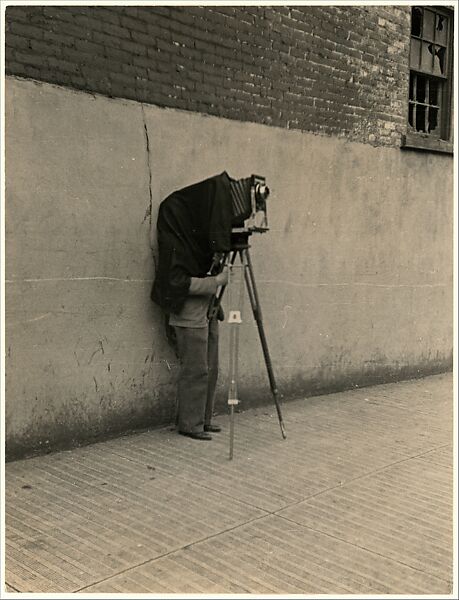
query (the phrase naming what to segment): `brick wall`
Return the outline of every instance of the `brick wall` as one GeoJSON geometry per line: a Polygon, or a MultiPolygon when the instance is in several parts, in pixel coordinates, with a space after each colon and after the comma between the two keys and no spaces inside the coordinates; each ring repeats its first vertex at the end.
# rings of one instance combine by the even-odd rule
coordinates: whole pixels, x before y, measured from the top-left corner
{"type": "Polygon", "coordinates": [[[251,7],[87,7],[11,6],[6,8],[6,74],[46,81],[106,95],[236,119],[344,137],[377,145],[398,145],[405,130],[410,24],[410,7],[397,6],[251,7]]]}

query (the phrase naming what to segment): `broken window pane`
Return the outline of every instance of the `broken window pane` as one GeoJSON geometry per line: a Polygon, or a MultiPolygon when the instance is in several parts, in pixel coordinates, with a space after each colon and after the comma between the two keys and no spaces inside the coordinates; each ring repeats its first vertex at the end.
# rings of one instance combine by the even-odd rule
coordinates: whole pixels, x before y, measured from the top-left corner
{"type": "Polygon", "coordinates": [[[449,78],[453,49],[451,35],[453,11],[445,7],[437,8],[431,5],[426,7],[415,6],[411,7],[411,38],[409,64],[410,68],[408,110],[408,127],[413,131],[447,140],[451,138],[451,118],[449,105],[445,104],[451,90],[451,82],[449,78]]]}
{"type": "Polygon", "coordinates": [[[435,16],[435,13],[425,8],[423,18],[423,24],[422,35],[423,39],[426,39],[430,41],[434,41],[435,16]]]}
{"type": "Polygon", "coordinates": [[[424,103],[426,99],[426,77],[418,75],[417,78],[416,101],[424,103]]]}
{"type": "Polygon", "coordinates": [[[419,69],[420,64],[421,42],[420,40],[413,39],[411,40],[410,55],[410,68],[419,69]]]}
{"type": "Polygon", "coordinates": [[[429,91],[429,97],[428,101],[430,105],[434,105],[438,106],[439,104],[439,83],[436,79],[432,79],[430,80],[429,91]]]}
{"type": "Polygon", "coordinates": [[[436,42],[444,46],[448,45],[447,44],[447,38],[448,20],[444,15],[437,14],[436,19],[435,38],[436,42]]]}
{"type": "Polygon", "coordinates": [[[426,107],[422,105],[417,105],[416,108],[416,130],[421,132],[425,132],[426,126],[425,128],[426,114],[426,107]]]}
{"type": "Polygon", "coordinates": [[[424,71],[432,72],[433,68],[433,59],[434,47],[432,43],[422,42],[422,49],[421,64],[420,68],[424,71]]]}
{"type": "Polygon", "coordinates": [[[411,31],[412,36],[420,37],[422,29],[422,9],[418,7],[412,7],[411,31]]]}
{"type": "Polygon", "coordinates": [[[428,119],[428,132],[430,133],[436,130],[438,125],[438,109],[436,108],[429,108],[428,119]]]}
{"type": "Polygon", "coordinates": [[[412,128],[414,125],[414,104],[410,103],[409,106],[409,114],[408,118],[409,124],[412,128]]]}
{"type": "Polygon", "coordinates": [[[435,49],[434,65],[433,72],[436,75],[446,75],[445,68],[445,64],[446,48],[436,46],[435,49]]]}
{"type": "Polygon", "coordinates": [[[415,74],[411,72],[410,74],[409,89],[409,98],[410,100],[414,100],[415,98],[415,90],[416,76],[415,74]]]}

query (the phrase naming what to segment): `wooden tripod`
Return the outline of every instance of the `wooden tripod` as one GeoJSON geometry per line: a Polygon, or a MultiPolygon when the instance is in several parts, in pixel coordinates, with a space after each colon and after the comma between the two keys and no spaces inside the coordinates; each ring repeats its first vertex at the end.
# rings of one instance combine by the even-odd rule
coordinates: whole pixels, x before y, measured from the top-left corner
{"type": "MultiPolygon", "coordinates": [[[[239,327],[242,322],[240,306],[241,308],[243,297],[243,283],[245,282],[252,310],[257,326],[270,385],[279,421],[282,437],[286,440],[286,433],[279,402],[279,395],[275,379],[267,341],[263,325],[262,314],[254,273],[249,251],[248,234],[238,237],[231,251],[225,254],[222,263],[234,267],[236,259],[239,255],[243,275],[240,279],[239,302],[239,310],[234,310],[231,306],[228,321],[231,326],[230,335],[230,366],[229,371],[230,383],[228,395],[228,403],[230,410],[230,461],[233,457],[234,423],[234,406],[240,402],[237,396],[239,346],[239,327]]],[[[209,310],[209,318],[216,315],[226,287],[222,285],[209,310]]]]}

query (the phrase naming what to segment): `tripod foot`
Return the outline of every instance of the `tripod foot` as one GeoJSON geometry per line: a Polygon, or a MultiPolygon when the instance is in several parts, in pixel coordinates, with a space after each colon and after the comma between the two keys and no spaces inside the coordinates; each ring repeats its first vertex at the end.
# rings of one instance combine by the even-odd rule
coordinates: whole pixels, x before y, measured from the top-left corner
{"type": "Polygon", "coordinates": [[[283,439],[285,439],[287,438],[285,429],[283,421],[280,421],[280,426],[283,439]]]}

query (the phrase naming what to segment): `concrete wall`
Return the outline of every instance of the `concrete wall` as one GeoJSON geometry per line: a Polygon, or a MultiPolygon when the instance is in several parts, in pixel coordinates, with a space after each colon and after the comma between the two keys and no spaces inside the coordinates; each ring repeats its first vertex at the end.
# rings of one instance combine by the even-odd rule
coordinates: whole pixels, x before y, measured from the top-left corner
{"type": "MultiPolygon", "coordinates": [[[[280,389],[287,396],[302,395],[445,370],[452,365],[452,157],[378,147],[256,124],[243,123],[122,100],[112,100],[43,83],[7,78],[6,85],[6,431],[9,456],[137,427],[162,424],[174,418],[177,360],[165,342],[160,312],[148,299],[154,272],[154,229],[159,202],[171,191],[226,169],[235,178],[257,173],[265,175],[272,192],[269,202],[270,233],[252,236],[252,255],[273,362],[280,389]]],[[[256,329],[246,301],[246,323],[241,332],[241,408],[271,400],[256,329]]],[[[228,345],[227,326],[223,325],[219,410],[225,411],[228,345]]]]}

